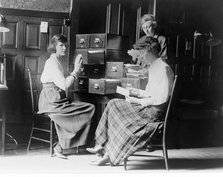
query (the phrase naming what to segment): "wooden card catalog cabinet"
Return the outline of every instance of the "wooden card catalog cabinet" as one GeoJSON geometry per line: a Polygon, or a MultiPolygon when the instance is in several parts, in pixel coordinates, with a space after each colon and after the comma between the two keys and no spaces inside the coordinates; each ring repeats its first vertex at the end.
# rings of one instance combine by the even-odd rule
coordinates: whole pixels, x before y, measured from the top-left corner
{"type": "Polygon", "coordinates": [[[79,81],[76,87],[75,85],[75,90],[79,91],[86,92],[86,86],[88,89],[87,93],[92,93],[101,95],[114,94],[116,90],[117,85],[120,85],[121,81],[120,79],[124,76],[124,64],[127,60],[128,41],[128,37],[115,34],[99,33],[94,34],[77,34],[76,37],[76,52],[75,50],[76,55],[82,54],[83,58],[83,69],[79,76],[79,81]],[[86,81],[88,78],[88,82],[86,81]]]}
{"type": "Polygon", "coordinates": [[[114,34],[98,33],[94,34],[77,34],[76,37],[76,55],[81,54],[83,55],[83,64],[105,64],[107,60],[111,61],[111,55],[112,57],[113,55],[112,60],[117,61],[123,60],[123,52],[127,53],[128,45],[128,37],[114,34]]]}

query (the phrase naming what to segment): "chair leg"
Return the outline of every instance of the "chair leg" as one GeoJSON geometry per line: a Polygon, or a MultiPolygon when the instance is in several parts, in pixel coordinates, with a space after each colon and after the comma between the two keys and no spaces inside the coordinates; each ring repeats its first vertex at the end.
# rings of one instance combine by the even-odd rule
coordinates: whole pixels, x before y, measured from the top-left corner
{"type": "Polygon", "coordinates": [[[77,146],[76,149],[76,154],[79,154],[79,146],[77,146]]]}
{"type": "Polygon", "coordinates": [[[163,149],[163,153],[165,164],[166,170],[168,171],[169,170],[168,163],[168,153],[166,148],[164,145],[163,149]]]}
{"type": "Polygon", "coordinates": [[[30,136],[27,148],[27,153],[30,149],[31,144],[33,133],[33,129],[34,123],[33,121],[32,126],[30,136]]]}
{"type": "Polygon", "coordinates": [[[127,164],[128,158],[125,158],[124,161],[124,170],[127,170],[127,164]]]}
{"type": "Polygon", "coordinates": [[[52,158],[53,154],[53,143],[54,145],[53,136],[53,122],[51,119],[50,124],[50,155],[52,158]]]}

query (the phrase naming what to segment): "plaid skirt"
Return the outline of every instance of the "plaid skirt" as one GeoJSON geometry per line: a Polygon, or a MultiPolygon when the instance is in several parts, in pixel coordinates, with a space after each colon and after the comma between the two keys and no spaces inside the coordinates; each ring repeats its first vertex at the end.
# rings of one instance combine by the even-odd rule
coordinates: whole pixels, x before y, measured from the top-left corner
{"type": "Polygon", "coordinates": [[[71,100],[66,97],[65,91],[60,89],[52,83],[44,84],[39,99],[39,113],[48,113],[50,118],[54,121],[59,141],[60,146],[64,149],[70,149],[79,146],[85,145],[86,143],[91,123],[91,120],[94,114],[95,108],[93,104],[82,102],[71,102],[71,100]]]}
{"type": "Polygon", "coordinates": [[[108,104],[102,116],[96,131],[95,139],[97,144],[103,145],[110,158],[111,162],[116,165],[123,161],[127,157],[146,144],[146,142],[150,140],[154,133],[157,128],[162,124],[162,120],[160,120],[164,112],[162,109],[153,106],[149,107],[145,107],[145,108],[138,104],[132,104],[122,99],[111,99],[108,104]]]}

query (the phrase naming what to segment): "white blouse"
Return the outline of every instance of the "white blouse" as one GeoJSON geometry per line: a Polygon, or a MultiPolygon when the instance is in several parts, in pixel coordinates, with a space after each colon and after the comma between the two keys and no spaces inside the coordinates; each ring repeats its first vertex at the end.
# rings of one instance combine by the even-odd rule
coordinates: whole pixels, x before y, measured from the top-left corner
{"type": "Polygon", "coordinates": [[[74,77],[73,76],[69,76],[65,78],[64,74],[64,70],[62,65],[61,63],[56,56],[56,55],[54,52],[50,57],[45,63],[44,69],[43,71],[40,79],[43,84],[46,83],[50,83],[52,82],[61,89],[65,91],[66,90],[72,85],[74,81],[74,77]]]}
{"type": "Polygon", "coordinates": [[[155,105],[159,105],[164,103],[168,101],[171,90],[173,83],[174,74],[169,65],[164,62],[163,62],[161,58],[155,60],[150,66],[148,70],[149,80],[148,78],[148,83],[145,90],[140,90],[139,98],[141,96],[140,103],[142,106],[155,105]]]}

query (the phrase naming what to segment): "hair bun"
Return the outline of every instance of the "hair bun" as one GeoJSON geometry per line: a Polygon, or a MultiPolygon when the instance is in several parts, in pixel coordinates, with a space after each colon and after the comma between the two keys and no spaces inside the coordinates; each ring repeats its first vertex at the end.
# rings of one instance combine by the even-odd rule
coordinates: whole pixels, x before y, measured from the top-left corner
{"type": "Polygon", "coordinates": [[[137,41],[136,42],[133,46],[135,50],[136,49],[137,50],[146,49],[154,54],[158,56],[159,53],[161,49],[160,45],[158,41],[159,40],[153,37],[148,36],[144,36],[142,37],[137,41]]]}

